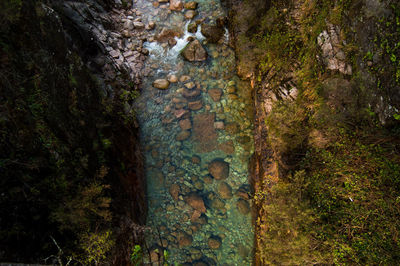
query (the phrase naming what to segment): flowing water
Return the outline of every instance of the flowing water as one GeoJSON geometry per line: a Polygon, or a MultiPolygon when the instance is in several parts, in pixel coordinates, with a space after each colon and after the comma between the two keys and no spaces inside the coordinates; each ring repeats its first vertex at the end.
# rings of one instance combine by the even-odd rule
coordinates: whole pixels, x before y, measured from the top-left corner
{"type": "MultiPolygon", "coordinates": [[[[228,34],[217,44],[206,43],[199,30],[193,34],[187,32],[188,25],[191,21],[184,18],[184,12],[171,11],[146,0],[136,0],[135,5],[144,16],[146,21],[155,21],[157,26],[155,31],[160,32],[164,27],[181,33],[174,46],[152,42],[145,43],[145,47],[151,52],[146,64],[147,75],[142,86],[142,92],[136,107],[141,130],[141,136],[145,154],[149,210],[148,225],[151,229],[146,236],[147,247],[151,250],[152,261],[157,260],[157,253],[167,249],[170,262],[186,265],[252,265],[253,231],[251,212],[250,186],[248,180],[248,163],[253,150],[252,127],[252,105],[249,84],[240,80],[235,74],[235,53],[228,45],[228,34]],[[183,60],[180,51],[187,43],[187,36],[192,36],[202,42],[209,55],[207,61],[194,63],[183,60]],[[171,83],[166,91],[153,88],[152,82],[157,79],[166,79],[174,74],[179,80],[171,83]]],[[[197,15],[192,21],[203,19],[214,24],[216,19],[226,15],[218,0],[200,0],[197,10],[197,15]]]]}

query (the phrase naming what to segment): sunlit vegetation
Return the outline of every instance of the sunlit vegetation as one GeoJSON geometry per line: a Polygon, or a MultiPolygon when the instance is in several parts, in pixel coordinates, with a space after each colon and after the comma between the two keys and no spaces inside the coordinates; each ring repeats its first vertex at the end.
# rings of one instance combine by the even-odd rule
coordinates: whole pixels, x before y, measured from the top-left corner
{"type": "Polygon", "coordinates": [[[298,90],[297,99],[277,99],[265,121],[268,132],[268,142],[273,154],[278,176],[266,176],[254,198],[260,207],[257,228],[258,257],[264,265],[354,264],[369,265],[392,265],[400,263],[400,244],[398,236],[400,231],[399,178],[400,174],[399,137],[399,126],[395,113],[389,120],[389,125],[383,126],[369,103],[376,95],[376,90],[388,92],[395,89],[398,64],[398,3],[386,1],[392,15],[376,21],[379,34],[375,38],[375,49],[366,54],[359,48],[350,26],[351,19],[360,15],[360,1],[306,1],[272,1],[272,6],[262,19],[257,31],[246,39],[257,45],[257,53],[262,54],[258,63],[257,79],[259,86],[276,93],[290,80],[298,90]],[[316,41],[319,34],[327,28],[327,23],[340,25],[342,38],[347,38],[347,44],[343,49],[353,68],[353,73],[350,77],[327,69],[320,60],[320,49],[316,41]],[[359,61],[372,61],[376,52],[383,59],[369,69],[377,78],[377,87],[364,84],[359,61]]]}

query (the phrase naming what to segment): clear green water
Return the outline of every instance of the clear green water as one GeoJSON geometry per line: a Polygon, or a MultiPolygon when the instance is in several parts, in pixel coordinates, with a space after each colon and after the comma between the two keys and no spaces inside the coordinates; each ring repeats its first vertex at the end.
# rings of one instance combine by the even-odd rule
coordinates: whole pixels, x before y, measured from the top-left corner
{"type": "MultiPolygon", "coordinates": [[[[252,265],[253,229],[251,212],[246,213],[246,205],[251,206],[251,199],[246,199],[251,190],[248,181],[248,162],[253,151],[252,126],[252,105],[249,84],[240,80],[235,74],[235,56],[233,50],[225,43],[203,45],[209,55],[208,61],[198,63],[185,62],[178,54],[178,47],[182,47],[183,40],[178,41],[178,46],[164,50],[154,43],[146,43],[152,54],[145,64],[149,74],[145,79],[141,95],[136,105],[140,125],[142,142],[144,146],[149,207],[148,222],[149,231],[146,236],[147,246],[155,257],[154,249],[169,251],[170,262],[188,265],[252,265]],[[216,159],[229,163],[229,176],[224,180],[216,180],[210,174],[208,169],[210,162],[216,159]],[[179,78],[185,75],[190,77],[189,81],[172,83],[167,90],[159,90],[153,87],[152,83],[155,79],[164,78],[173,73],[179,78]],[[194,195],[203,202],[206,209],[203,213],[196,211],[186,202],[189,195],[194,195]],[[184,98],[185,84],[193,81],[196,90],[202,92],[198,97],[184,98]],[[223,93],[220,100],[215,101],[210,97],[208,90],[219,88],[223,93]],[[189,128],[190,136],[184,140],[176,140],[182,131],[181,126],[189,128]],[[200,102],[201,108],[197,110],[189,110],[190,101],[200,102]],[[210,247],[209,238],[222,244],[210,247]],[[221,182],[225,182],[225,190],[221,192],[221,182]],[[242,209],[238,210],[238,201],[242,209]],[[182,117],[176,117],[185,112],[182,117]]],[[[182,13],[153,7],[151,1],[139,0],[135,5],[148,19],[157,23],[156,31],[160,31],[163,27],[184,30],[187,23],[182,13]]],[[[213,22],[217,17],[225,15],[219,1],[201,0],[198,6],[196,19],[204,18],[213,22]]]]}

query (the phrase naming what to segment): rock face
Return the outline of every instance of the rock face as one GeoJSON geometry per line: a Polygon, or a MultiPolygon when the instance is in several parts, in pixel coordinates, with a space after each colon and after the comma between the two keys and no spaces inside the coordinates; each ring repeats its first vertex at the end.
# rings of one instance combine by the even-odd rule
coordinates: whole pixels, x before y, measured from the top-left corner
{"type": "Polygon", "coordinates": [[[154,88],[165,90],[163,89],[168,89],[169,85],[170,84],[168,80],[164,79],[158,79],[153,82],[153,87],[156,87],[154,88]]]}
{"type": "Polygon", "coordinates": [[[323,57],[323,60],[329,70],[337,70],[344,74],[351,75],[352,73],[352,69],[351,65],[346,63],[346,56],[344,52],[341,48],[344,45],[340,42],[340,38],[339,36],[340,30],[339,26],[328,24],[328,31],[324,30],[318,37],[318,44],[321,48],[323,57]]]}
{"type": "Polygon", "coordinates": [[[208,169],[210,173],[215,179],[220,180],[226,179],[229,175],[229,164],[219,159],[213,161],[209,164],[208,169]]]}
{"type": "Polygon", "coordinates": [[[184,199],[186,203],[194,209],[202,213],[205,213],[206,211],[206,210],[203,199],[201,196],[195,193],[189,193],[191,194],[187,195],[184,199]]]}
{"type": "Polygon", "coordinates": [[[206,37],[207,41],[214,43],[218,42],[222,37],[224,33],[224,31],[223,27],[218,25],[202,24],[201,27],[201,33],[206,37]]]}
{"type": "Polygon", "coordinates": [[[199,40],[196,39],[188,44],[183,50],[182,53],[181,53],[184,58],[189,61],[202,61],[206,60],[208,55],[206,51],[202,46],[199,40]]]}

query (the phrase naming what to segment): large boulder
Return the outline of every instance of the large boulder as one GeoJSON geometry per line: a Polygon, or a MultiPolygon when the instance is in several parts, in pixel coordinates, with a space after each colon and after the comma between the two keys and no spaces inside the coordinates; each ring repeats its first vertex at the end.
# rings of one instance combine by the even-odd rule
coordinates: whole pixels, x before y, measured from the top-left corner
{"type": "Polygon", "coordinates": [[[206,213],[206,209],[203,198],[199,195],[195,193],[191,193],[184,198],[184,199],[186,203],[194,209],[202,213],[206,213]]]}
{"type": "Polygon", "coordinates": [[[199,40],[196,39],[196,40],[191,41],[182,51],[181,53],[184,58],[189,61],[202,61],[206,60],[208,55],[206,51],[201,44],[199,40]]]}
{"type": "Polygon", "coordinates": [[[216,159],[209,164],[208,168],[209,172],[215,179],[220,180],[226,179],[229,175],[229,164],[220,159],[216,159]]]}
{"type": "Polygon", "coordinates": [[[203,24],[201,26],[201,32],[207,40],[208,41],[212,43],[216,43],[217,42],[221,39],[224,34],[224,30],[223,26],[219,25],[203,24]]]}
{"type": "Polygon", "coordinates": [[[225,182],[221,182],[218,186],[218,192],[219,196],[223,199],[228,199],[232,198],[232,188],[225,182]]]}

